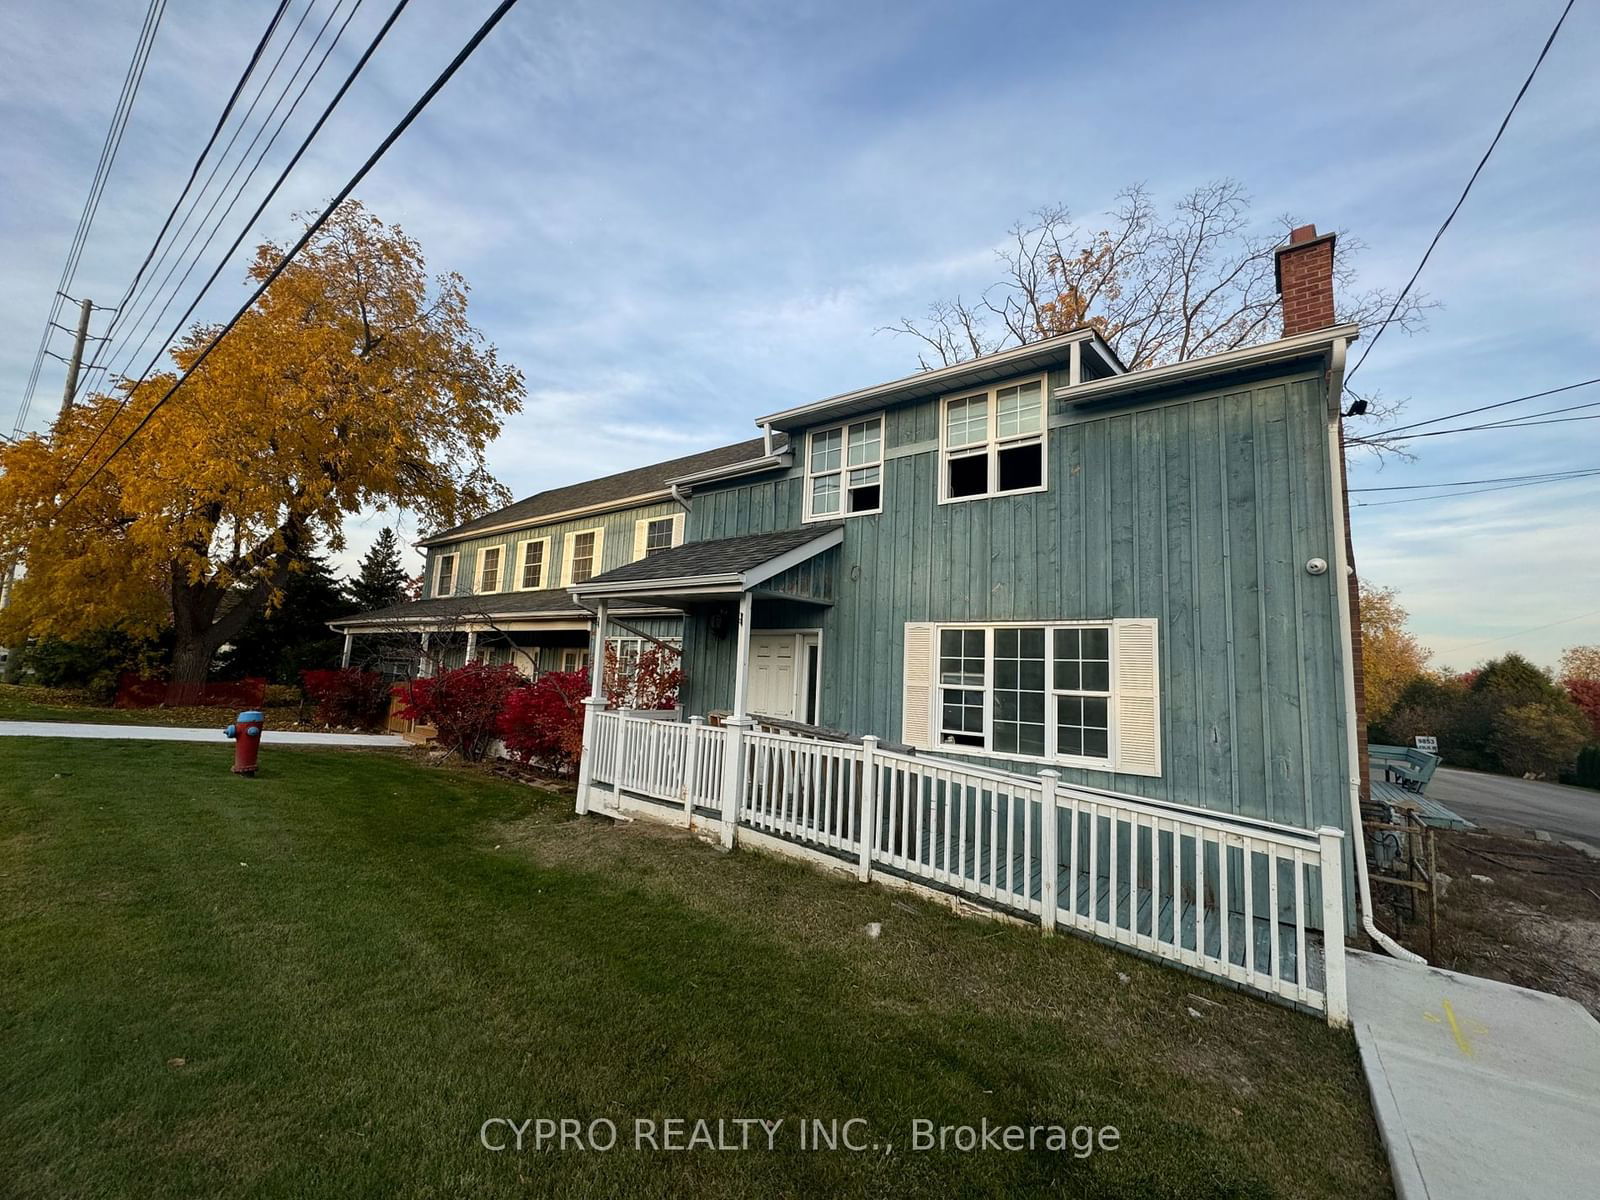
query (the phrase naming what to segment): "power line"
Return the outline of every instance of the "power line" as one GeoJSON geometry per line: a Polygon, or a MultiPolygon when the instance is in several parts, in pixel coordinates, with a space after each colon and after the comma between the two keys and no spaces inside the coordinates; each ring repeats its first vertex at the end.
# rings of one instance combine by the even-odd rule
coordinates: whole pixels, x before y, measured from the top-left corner
{"type": "Polygon", "coordinates": [[[131,305],[136,290],[196,180],[202,165],[211,152],[278,27],[291,0],[279,0],[277,7],[232,90],[211,133],[194,162],[188,177],[162,224],[156,236],[115,308],[115,316],[106,331],[105,337],[92,356],[80,386],[87,386],[88,376],[97,370],[105,371],[98,363],[131,305]]]}
{"type": "Polygon", "coordinates": [[[1376,438],[1444,421],[1497,409],[1532,400],[1570,391],[1600,383],[1600,376],[1576,383],[1525,395],[1513,399],[1446,414],[1380,431],[1369,436],[1376,438]]]}
{"type": "Polygon", "coordinates": [[[26,422],[51,336],[51,325],[61,314],[63,298],[70,288],[129,119],[156,33],[163,15],[166,0],[150,0],[135,49],[125,76],[86,199],[75,230],[23,394],[14,426],[14,434],[20,435],[26,422]]]}
{"type": "MultiPolygon", "coordinates": [[[[1396,442],[1428,437],[1492,430],[1504,431],[1553,424],[1600,419],[1600,413],[1579,416],[1557,417],[1541,420],[1530,419],[1544,414],[1529,414],[1529,417],[1512,421],[1490,423],[1417,433],[1403,434],[1390,438],[1373,435],[1369,437],[1353,437],[1349,439],[1352,444],[1366,444],[1373,441],[1386,442],[1396,442]]],[[[1573,408],[1587,408],[1595,405],[1581,405],[1573,408]]],[[[1571,411],[1567,409],[1550,410],[1550,412],[1571,411]]]]}
{"type": "Polygon", "coordinates": [[[1568,0],[1530,71],[1501,122],[1491,142],[1469,178],[1461,194],[1430,242],[1415,271],[1396,299],[1387,316],[1379,326],[1354,367],[1347,374],[1347,378],[1358,372],[1390,323],[1395,319],[1401,305],[1420,275],[1433,251],[1463,205],[1474,184],[1494,151],[1547,55],[1575,1],[1568,0]]]}
{"type": "Polygon", "coordinates": [[[1484,645],[1493,644],[1516,637],[1600,615],[1600,608],[1589,612],[1494,637],[1452,648],[1451,653],[1484,645]]]}
{"type": "MultiPolygon", "coordinates": [[[[194,360],[108,456],[54,512],[55,518],[130,444],[168,402],[261,297],[415,120],[519,0],[501,0],[462,48],[298,239],[228,322],[213,335],[194,360]]],[[[391,18],[390,24],[407,2],[401,0],[391,18]]]]}
{"type": "Polygon", "coordinates": [[[1474,485],[1562,478],[1568,476],[1596,473],[1600,468],[1574,468],[1569,470],[1524,475],[1471,480],[1464,480],[1425,484],[1378,486],[1347,489],[1350,493],[1407,490],[1421,490],[1448,487],[1462,487],[1474,485]]]}
{"type": "MultiPolygon", "coordinates": [[[[302,85],[264,146],[251,165],[243,180],[234,191],[223,211],[193,259],[184,270],[171,293],[156,313],[154,320],[137,345],[123,357],[123,370],[105,369],[107,374],[120,375],[138,358],[157,331],[160,322],[177,298],[187,280],[221,230],[224,223],[246,191],[285,127],[325,65],[365,0],[356,0],[352,7],[310,74],[302,85]]],[[[316,33],[301,59],[267,114],[263,123],[246,147],[243,155],[233,168],[224,184],[189,237],[178,257],[168,269],[156,289],[142,307],[134,322],[135,331],[150,307],[165,289],[168,282],[211,219],[217,208],[229,191],[258,142],[280,110],[302,72],[310,61],[327,29],[338,16],[347,0],[336,0],[335,6],[316,33]]],[[[221,165],[219,160],[197,196],[196,205],[221,165]]],[[[165,349],[165,345],[157,351],[151,365],[158,361],[165,349]]],[[[291,40],[300,29],[298,24],[290,36],[291,40]]],[[[233,144],[232,139],[223,153],[224,157],[233,144]]],[[[263,82],[263,92],[271,77],[269,73],[268,80],[263,82]]],[[[235,134],[234,141],[242,130],[243,125],[235,134]]],[[[312,9],[309,5],[305,15],[309,15],[312,9]]],[[[246,112],[244,120],[248,120],[250,113],[246,112]]],[[[278,62],[282,61],[284,55],[280,54],[278,62]]],[[[271,74],[276,74],[276,63],[271,74]]],[[[164,251],[161,262],[166,260],[164,251]]]]}
{"type": "MultiPolygon", "coordinates": [[[[258,204],[169,333],[165,341],[147,363],[141,377],[147,376],[172,340],[176,338],[186,322],[227,265],[233,255],[282,186],[407,6],[409,0],[398,0],[393,9],[271,186],[258,204]]],[[[130,387],[63,478],[61,488],[65,488],[132,400],[134,390],[130,387]]]]}
{"type": "Polygon", "coordinates": [[[1569,482],[1600,475],[1600,468],[1592,471],[1568,475],[1558,479],[1544,479],[1452,492],[1396,500],[1352,502],[1352,507],[1377,507],[1466,497],[1513,489],[1545,485],[1552,483],[1569,482]]]}

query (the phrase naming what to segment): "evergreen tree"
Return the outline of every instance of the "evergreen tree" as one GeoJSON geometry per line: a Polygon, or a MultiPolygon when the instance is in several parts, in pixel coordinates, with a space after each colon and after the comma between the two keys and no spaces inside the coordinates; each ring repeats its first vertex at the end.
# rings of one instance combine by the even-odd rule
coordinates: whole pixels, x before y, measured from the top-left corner
{"type": "Polygon", "coordinates": [[[227,677],[265,676],[271,683],[298,684],[303,669],[338,667],[343,638],[328,628],[327,621],[350,614],[354,609],[338,579],[333,575],[324,557],[313,554],[305,557],[300,568],[292,572],[284,586],[281,604],[251,618],[218,657],[218,670],[227,677]]]}
{"type": "Polygon", "coordinates": [[[388,607],[405,600],[408,578],[403,568],[399,542],[392,528],[384,526],[361,563],[359,573],[348,585],[349,597],[359,611],[369,611],[388,607]]]}

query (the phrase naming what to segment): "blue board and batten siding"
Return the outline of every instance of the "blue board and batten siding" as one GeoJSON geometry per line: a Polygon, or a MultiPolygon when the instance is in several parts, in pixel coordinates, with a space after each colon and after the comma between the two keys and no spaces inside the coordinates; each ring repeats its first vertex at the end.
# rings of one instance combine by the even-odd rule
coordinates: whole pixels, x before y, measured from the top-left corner
{"type": "MultiPolygon", "coordinates": [[[[898,740],[901,728],[903,632],[906,622],[1158,619],[1163,742],[1159,778],[1062,767],[1069,781],[1305,827],[1349,825],[1336,574],[1310,575],[1304,565],[1313,558],[1336,562],[1330,492],[1326,390],[1319,370],[1202,394],[1171,395],[1142,407],[1083,411],[1052,402],[1047,492],[938,505],[938,402],[922,401],[886,412],[883,514],[845,519],[845,543],[831,552],[832,605],[757,600],[756,628],[821,628],[822,684],[819,723],[898,740]]],[[[788,472],[696,491],[686,533],[691,542],[800,525],[802,470],[788,472]]],[[[706,610],[696,610],[685,624],[685,708],[694,713],[730,706],[734,638],[712,634],[706,610]]],[[[995,764],[1011,770],[1033,769],[1010,760],[995,764]]]]}

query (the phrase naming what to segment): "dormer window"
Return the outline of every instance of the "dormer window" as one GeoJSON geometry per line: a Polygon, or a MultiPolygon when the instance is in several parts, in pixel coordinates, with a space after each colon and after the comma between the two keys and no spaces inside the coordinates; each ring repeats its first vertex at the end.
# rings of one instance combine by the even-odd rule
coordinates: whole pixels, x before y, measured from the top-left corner
{"type": "Polygon", "coordinates": [[[941,408],[941,503],[1042,490],[1046,482],[1045,379],[1041,377],[945,398],[941,408]]]}
{"type": "Polygon", "coordinates": [[[807,521],[882,512],[883,418],[878,415],[859,421],[811,431],[807,437],[805,512],[807,521]]]}

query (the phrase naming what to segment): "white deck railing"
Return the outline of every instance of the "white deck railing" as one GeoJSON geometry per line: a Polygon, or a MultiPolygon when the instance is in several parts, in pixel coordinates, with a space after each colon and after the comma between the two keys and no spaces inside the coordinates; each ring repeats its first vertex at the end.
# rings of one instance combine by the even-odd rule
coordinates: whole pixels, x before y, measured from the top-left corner
{"type": "Polygon", "coordinates": [[[1036,917],[1045,930],[1066,927],[1326,1014],[1334,1024],[1344,1021],[1342,831],[1308,831],[1061,784],[1054,772],[1024,775],[882,750],[871,736],[857,743],[797,737],[791,733],[668,721],[597,709],[589,714],[586,768],[578,808],[650,810],[640,799],[682,808],[687,820],[713,820],[730,846],[741,827],[850,861],[862,879],[882,871],[1004,911],[1036,917]]]}

